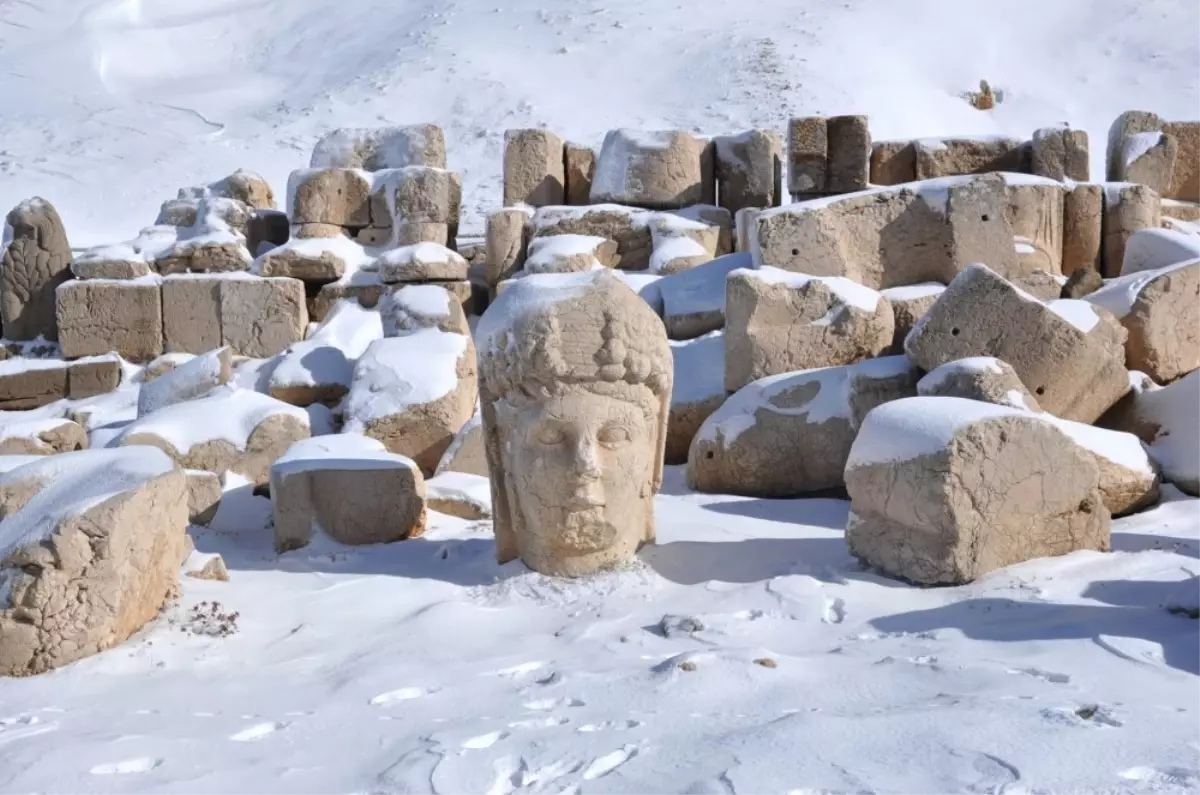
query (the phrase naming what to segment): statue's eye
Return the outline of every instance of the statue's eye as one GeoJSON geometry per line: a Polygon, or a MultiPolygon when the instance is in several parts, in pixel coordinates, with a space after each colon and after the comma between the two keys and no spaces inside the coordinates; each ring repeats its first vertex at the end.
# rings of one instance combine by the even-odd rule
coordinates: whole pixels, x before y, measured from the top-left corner
{"type": "Polygon", "coordinates": [[[598,441],[602,444],[609,447],[614,447],[622,445],[630,441],[631,437],[627,428],[619,425],[611,425],[603,427],[598,436],[598,441]]]}
{"type": "Polygon", "coordinates": [[[556,425],[542,425],[536,433],[536,438],[539,444],[547,446],[555,446],[561,444],[565,441],[565,434],[561,427],[556,425]]]}

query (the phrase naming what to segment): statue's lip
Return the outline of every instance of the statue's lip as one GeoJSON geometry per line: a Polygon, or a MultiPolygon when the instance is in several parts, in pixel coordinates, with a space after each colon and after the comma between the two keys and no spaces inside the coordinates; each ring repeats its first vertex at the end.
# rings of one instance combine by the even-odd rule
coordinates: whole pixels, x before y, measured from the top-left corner
{"type": "Polygon", "coordinates": [[[568,502],[568,508],[575,510],[582,510],[605,507],[606,503],[603,498],[582,494],[577,494],[572,496],[568,502]]]}

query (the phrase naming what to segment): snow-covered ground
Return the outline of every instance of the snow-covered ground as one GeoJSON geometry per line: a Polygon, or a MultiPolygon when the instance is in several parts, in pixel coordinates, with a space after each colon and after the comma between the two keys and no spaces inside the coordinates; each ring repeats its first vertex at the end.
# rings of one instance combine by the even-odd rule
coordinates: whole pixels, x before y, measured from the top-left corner
{"type": "Polygon", "coordinates": [[[212,530],[196,530],[192,569],[219,551],[232,571],[229,583],[183,579],[183,596],[159,621],[121,647],[40,677],[0,682],[0,788],[8,792],[670,792],[1186,792],[1200,787],[1200,623],[1165,608],[1197,601],[1200,545],[1197,503],[1167,487],[1167,503],[1114,524],[1112,554],[1086,552],[1013,566],[965,587],[920,590],[864,571],[847,553],[843,534],[847,504],[829,499],[768,501],[687,493],[680,469],[671,469],[658,503],[659,541],[626,570],[570,581],[546,579],[516,563],[496,566],[489,526],[432,514],[433,528],[424,538],[385,546],[349,548],[324,545],[275,556],[264,499],[234,492],[212,530]],[[703,627],[691,633],[677,629],[686,617],[703,627]]]}
{"type": "Polygon", "coordinates": [[[404,0],[0,0],[0,209],[40,194],[56,205],[76,246],[127,239],[155,218],[160,202],[185,185],[211,182],[242,166],[263,172],[281,196],[290,170],[305,166],[318,135],[334,127],[434,121],[447,131],[450,168],[462,171],[466,188],[464,233],[481,233],[480,211],[499,202],[503,129],[544,124],[571,140],[598,145],[607,129],[679,127],[716,135],[762,125],[782,132],[790,114],[867,113],[875,139],[993,133],[1027,136],[1037,127],[1067,122],[1090,133],[1094,178],[1101,178],[1106,132],[1116,114],[1134,107],[1181,119],[1196,117],[1200,101],[1200,4],[1187,0],[762,0],[746,3],[711,0],[404,0]],[[977,112],[957,95],[977,87],[982,77],[1004,96],[993,112],[977,112]]]}

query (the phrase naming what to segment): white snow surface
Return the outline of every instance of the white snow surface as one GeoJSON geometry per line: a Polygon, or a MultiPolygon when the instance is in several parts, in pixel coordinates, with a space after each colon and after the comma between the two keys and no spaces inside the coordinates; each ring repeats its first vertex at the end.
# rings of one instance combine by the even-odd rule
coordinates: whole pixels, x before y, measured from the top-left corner
{"type": "Polygon", "coordinates": [[[1088,332],[1099,323],[1099,316],[1089,302],[1078,299],[1057,299],[1046,302],[1046,306],[1054,313],[1074,326],[1082,332],[1088,332]]]}
{"type": "Polygon", "coordinates": [[[887,288],[880,291],[881,295],[890,301],[899,301],[914,300],[935,295],[939,295],[947,288],[943,284],[931,282],[912,285],[887,288]]]}
{"type": "Polygon", "coordinates": [[[141,386],[138,395],[138,416],[144,416],[171,405],[177,404],[196,398],[220,385],[222,366],[221,355],[225,348],[219,348],[190,358],[170,371],[141,386]]]}
{"type": "Polygon", "coordinates": [[[426,328],[407,335],[380,339],[373,342],[359,358],[354,368],[351,390],[345,402],[345,433],[364,433],[369,421],[401,413],[410,407],[432,402],[451,392],[458,384],[457,363],[466,350],[468,339],[461,334],[447,333],[435,328],[426,328]]]}
{"type": "Polygon", "coordinates": [[[1173,229],[1157,228],[1136,230],[1127,241],[1120,272],[1121,276],[1161,268],[1182,262],[1200,259],[1200,234],[1191,234],[1173,229]]]}
{"type": "Polygon", "coordinates": [[[479,351],[489,350],[497,343],[499,335],[508,334],[515,324],[522,318],[536,313],[551,305],[579,297],[599,279],[617,275],[608,269],[571,273],[531,274],[518,279],[507,280],[511,283],[498,295],[482,316],[476,329],[475,338],[479,351]]]}
{"type": "Polygon", "coordinates": [[[714,331],[697,338],[685,341],[670,341],[674,373],[671,400],[672,405],[682,405],[691,404],[725,394],[724,381],[724,366],[725,348],[723,331],[714,331]]]}
{"type": "Polygon", "coordinates": [[[553,268],[559,259],[583,254],[594,254],[598,247],[607,242],[607,238],[597,236],[574,234],[563,234],[538,237],[531,241],[524,267],[531,272],[543,272],[553,268]]]}
{"type": "Polygon", "coordinates": [[[415,463],[408,457],[388,452],[383,444],[377,440],[355,433],[342,433],[312,437],[295,442],[271,466],[272,478],[285,478],[295,473],[317,470],[341,470],[416,469],[415,463]]]}
{"type": "Polygon", "coordinates": [[[657,286],[662,298],[664,315],[683,316],[718,311],[723,313],[725,306],[725,282],[729,273],[735,270],[750,268],[751,260],[749,253],[735,253],[720,257],[682,272],[663,277],[657,286]]]}
{"type": "Polygon", "coordinates": [[[1122,144],[1121,156],[1125,168],[1132,166],[1135,162],[1162,142],[1164,133],[1156,131],[1133,134],[1125,138],[1122,144]]]}
{"type": "Polygon", "coordinates": [[[999,360],[994,357],[982,356],[964,358],[948,362],[935,368],[922,377],[917,386],[918,393],[935,390],[946,380],[958,373],[965,372],[974,372],[999,374],[1003,373],[999,360]]]}
{"type": "Polygon", "coordinates": [[[680,236],[678,237],[660,237],[655,239],[649,265],[649,270],[654,273],[659,273],[674,260],[683,258],[702,257],[709,261],[713,258],[711,253],[701,244],[692,238],[680,236]]]}
{"type": "Polygon", "coordinates": [[[327,252],[343,261],[344,265],[344,274],[340,281],[345,281],[358,271],[363,270],[367,271],[374,270],[376,257],[373,252],[345,235],[340,235],[333,237],[305,238],[290,238],[286,243],[266,251],[255,260],[251,268],[252,273],[260,274],[263,257],[269,254],[279,255],[291,251],[306,257],[317,259],[327,252]]]}
{"type": "Polygon", "coordinates": [[[1160,466],[1167,481],[1200,483],[1200,371],[1194,371],[1179,380],[1159,389],[1143,390],[1135,399],[1136,413],[1139,419],[1158,425],[1159,429],[1149,448],[1150,455],[1160,466]]]}
{"type": "Polygon", "coordinates": [[[427,499],[451,499],[473,505],[485,515],[491,515],[491,504],[490,481],[485,477],[462,472],[446,471],[437,474],[425,482],[427,499]]]}
{"type": "Polygon", "coordinates": [[[875,313],[881,294],[848,278],[835,276],[820,277],[788,271],[771,266],[733,270],[729,275],[747,276],[771,285],[784,285],[794,288],[800,288],[813,281],[820,281],[844,304],[870,313],[875,313]]]}
{"type": "Polygon", "coordinates": [[[177,451],[184,453],[199,444],[219,440],[227,441],[240,451],[245,450],[248,438],[261,423],[274,415],[289,415],[308,425],[308,415],[304,410],[257,392],[227,384],[217,388],[201,398],[171,405],[139,418],[126,426],[110,445],[115,447],[134,434],[147,433],[156,435],[171,444],[177,451]]]}
{"type": "Polygon", "coordinates": [[[944,450],[961,430],[976,423],[999,417],[1014,416],[1029,416],[1028,412],[1010,407],[954,397],[922,396],[901,399],[883,404],[868,413],[852,446],[847,463],[847,469],[860,466],[906,461],[944,450]]]}
{"type": "Polygon", "coordinates": [[[17,438],[32,439],[37,439],[40,434],[52,431],[66,424],[70,424],[70,420],[55,418],[36,418],[6,422],[0,421],[0,441],[17,438]]]}
{"type": "Polygon", "coordinates": [[[277,362],[270,374],[270,385],[279,387],[341,384],[348,387],[352,379],[355,360],[364,353],[372,342],[385,336],[380,311],[362,308],[355,300],[342,299],[335,303],[320,326],[305,340],[292,344],[277,357],[277,362]]]}
{"type": "Polygon", "coordinates": [[[1110,311],[1118,318],[1123,318],[1131,312],[1142,290],[1152,281],[1158,277],[1177,270],[1191,267],[1200,268],[1200,258],[1157,269],[1138,272],[1105,281],[1104,286],[1081,299],[1110,311]]]}

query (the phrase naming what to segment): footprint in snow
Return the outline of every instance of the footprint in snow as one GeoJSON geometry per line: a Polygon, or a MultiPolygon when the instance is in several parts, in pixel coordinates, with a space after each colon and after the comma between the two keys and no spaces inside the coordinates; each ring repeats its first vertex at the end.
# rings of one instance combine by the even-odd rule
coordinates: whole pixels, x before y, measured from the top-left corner
{"type": "Polygon", "coordinates": [[[1059,684],[1068,684],[1071,680],[1069,675],[1053,672],[1031,667],[1032,668],[1012,669],[1008,669],[1008,673],[1026,675],[1052,683],[1059,684]]]}
{"type": "Polygon", "coordinates": [[[585,769],[582,776],[584,780],[593,780],[609,774],[634,757],[638,751],[637,746],[629,745],[593,760],[585,769]]]}
{"type": "Polygon", "coordinates": [[[1137,766],[1117,773],[1120,777],[1127,780],[1140,782],[1148,786],[1149,790],[1195,791],[1200,782],[1200,771],[1192,769],[1177,767],[1168,767],[1158,768],[1146,766],[1137,766]]]}
{"type": "Polygon", "coordinates": [[[569,723],[570,719],[565,717],[550,716],[545,718],[530,719],[517,721],[507,724],[511,728],[529,729],[546,728],[551,728],[569,723]]]}
{"type": "Polygon", "coordinates": [[[577,732],[584,733],[590,733],[604,731],[617,731],[628,730],[640,727],[642,723],[636,720],[626,720],[622,721],[607,721],[600,723],[586,724],[576,729],[577,732]]]}
{"type": "Polygon", "coordinates": [[[274,733],[287,727],[289,724],[285,722],[265,722],[252,725],[230,736],[229,739],[236,742],[252,742],[261,740],[274,733]]]}
{"type": "Polygon", "coordinates": [[[430,690],[420,687],[405,687],[379,694],[370,699],[370,704],[376,706],[389,704],[397,702],[415,699],[437,692],[436,689],[430,690]]]}
{"type": "Polygon", "coordinates": [[[585,706],[585,702],[581,700],[573,698],[560,698],[558,699],[541,699],[527,702],[522,705],[525,709],[532,711],[548,711],[562,707],[578,707],[585,706]]]}
{"type": "Polygon", "coordinates": [[[93,775],[120,775],[142,773],[155,769],[163,763],[162,759],[150,757],[139,757],[120,761],[96,765],[88,771],[93,775]]]}
{"type": "Polygon", "coordinates": [[[546,663],[543,661],[531,661],[495,671],[493,674],[502,677],[515,677],[530,673],[545,667],[546,663]]]}

